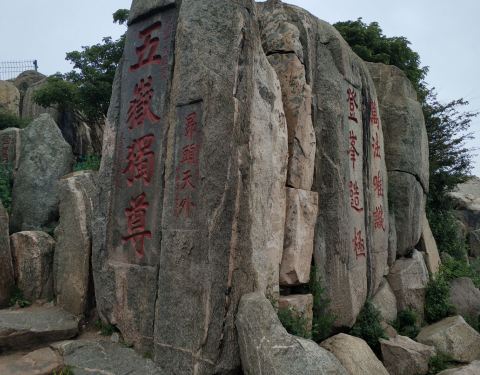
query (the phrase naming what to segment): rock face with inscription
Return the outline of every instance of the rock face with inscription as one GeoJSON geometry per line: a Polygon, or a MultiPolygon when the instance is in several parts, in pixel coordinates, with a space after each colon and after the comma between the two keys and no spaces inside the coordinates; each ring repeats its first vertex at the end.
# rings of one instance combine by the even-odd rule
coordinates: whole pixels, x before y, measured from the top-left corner
{"type": "Polygon", "coordinates": [[[279,267],[283,247],[286,203],[285,192],[288,155],[287,131],[280,84],[261,47],[253,1],[230,2],[185,0],[179,5],[172,1],[134,1],[123,60],[117,74],[104,139],[103,159],[99,177],[100,196],[94,234],[93,264],[98,309],[102,318],[116,325],[128,341],[144,351],[153,350],[155,361],[169,373],[202,374],[225,373],[241,365],[234,323],[238,300],[244,293],[256,290],[274,296],[279,294],[279,267]]]}
{"type": "MultiPolygon", "coordinates": [[[[264,50],[280,76],[285,76],[285,80],[293,86],[289,89],[299,93],[291,95],[287,106],[292,108],[291,113],[296,114],[313,97],[312,120],[316,141],[307,144],[316,146],[314,166],[315,174],[312,190],[318,192],[318,214],[315,235],[314,259],[324,282],[339,326],[352,326],[368,295],[372,295],[378,288],[387,267],[389,228],[385,161],[382,130],[374,84],[364,63],[352,51],[334,28],[303,10],[277,1],[269,1],[258,5],[264,50]]],[[[301,128],[304,134],[308,134],[309,123],[296,116],[288,116],[298,133],[301,128]]],[[[301,141],[309,139],[304,135],[293,146],[294,151],[300,149],[301,141]]]]}
{"type": "Polygon", "coordinates": [[[4,307],[8,306],[11,291],[14,285],[14,272],[10,247],[9,230],[9,219],[7,211],[3,206],[0,199],[0,307],[4,307]]]}

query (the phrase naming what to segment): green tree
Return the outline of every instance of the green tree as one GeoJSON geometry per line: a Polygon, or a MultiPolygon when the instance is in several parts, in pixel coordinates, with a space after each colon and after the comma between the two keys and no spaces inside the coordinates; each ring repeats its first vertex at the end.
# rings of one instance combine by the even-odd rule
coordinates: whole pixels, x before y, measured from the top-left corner
{"type": "MultiPolygon", "coordinates": [[[[73,64],[74,69],[66,74],[58,73],[49,77],[45,86],[35,92],[34,99],[39,105],[46,107],[57,105],[61,110],[70,110],[83,120],[92,123],[100,121],[106,116],[108,110],[114,76],[117,67],[123,53],[125,34],[115,41],[110,37],[103,38],[102,42],[91,46],[83,46],[81,51],[73,51],[66,54],[66,59],[73,64]]],[[[128,9],[119,9],[113,15],[114,22],[124,25],[128,17],[128,9]]]]}

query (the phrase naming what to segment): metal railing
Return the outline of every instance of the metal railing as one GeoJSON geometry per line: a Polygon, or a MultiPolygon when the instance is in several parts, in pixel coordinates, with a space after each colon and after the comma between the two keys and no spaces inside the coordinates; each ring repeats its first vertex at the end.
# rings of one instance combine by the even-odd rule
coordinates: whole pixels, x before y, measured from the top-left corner
{"type": "Polygon", "coordinates": [[[37,60],[19,60],[17,61],[0,61],[0,80],[7,80],[16,78],[19,74],[25,71],[29,70],[33,70],[38,71],[38,64],[37,60]]]}

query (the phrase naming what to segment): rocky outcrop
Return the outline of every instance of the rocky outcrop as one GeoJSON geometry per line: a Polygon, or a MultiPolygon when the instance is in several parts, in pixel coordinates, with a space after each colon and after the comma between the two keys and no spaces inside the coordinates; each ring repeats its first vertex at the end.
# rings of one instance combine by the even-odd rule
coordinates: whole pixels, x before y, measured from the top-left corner
{"type": "Polygon", "coordinates": [[[419,244],[419,250],[423,253],[428,270],[433,275],[437,273],[440,269],[441,261],[437,245],[432,233],[428,220],[425,213],[424,213],[422,217],[422,232],[419,244]]]}
{"type": "Polygon", "coordinates": [[[55,241],[47,234],[43,232],[33,231],[26,231],[13,234],[10,238],[16,284],[23,294],[23,297],[30,301],[40,300],[51,300],[53,297],[53,261],[55,245],[55,241]]]}
{"type": "Polygon", "coordinates": [[[467,324],[461,316],[453,316],[445,319],[432,325],[423,328],[416,338],[418,342],[435,347],[437,351],[448,355],[455,361],[468,363],[480,359],[480,334],[467,324]]]}
{"type": "Polygon", "coordinates": [[[350,375],[389,375],[383,364],[378,359],[365,341],[357,337],[347,335],[342,333],[329,338],[321,343],[321,346],[331,352],[340,362],[345,368],[350,375]]]}
{"type": "Polygon", "coordinates": [[[13,83],[6,81],[0,81],[0,111],[8,112],[14,115],[19,116],[20,93],[13,83]]]}
{"type": "Polygon", "coordinates": [[[24,94],[22,99],[21,118],[33,120],[37,118],[43,114],[49,114],[57,124],[60,120],[60,114],[57,108],[51,107],[45,108],[35,103],[34,98],[34,93],[38,90],[45,86],[47,79],[46,77],[29,85],[24,94]]]}
{"type": "Polygon", "coordinates": [[[60,373],[63,367],[63,362],[61,357],[56,352],[49,348],[42,348],[26,354],[20,358],[15,357],[9,358],[0,358],[0,374],[17,375],[23,375],[27,374],[36,375],[48,375],[60,373]]]}
{"type": "Polygon", "coordinates": [[[261,293],[252,293],[242,297],[239,307],[236,324],[239,336],[240,349],[243,370],[246,375],[267,374],[333,374],[344,375],[348,374],[336,358],[330,353],[313,342],[288,334],[279,321],[277,315],[270,302],[261,293]]]}
{"type": "Polygon", "coordinates": [[[449,299],[451,304],[455,307],[455,311],[464,318],[472,319],[474,321],[478,321],[480,318],[480,290],[476,288],[472,280],[466,277],[463,277],[452,280],[450,284],[450,294],[449,299]]]}
{"type": "Polygon", "coordinates": [[[310,276],[311,261],[313,252],[313,243],[315,226],[318,210],[318,194],[314,192],[290,188],[286,188],[287,199],[287,203],[285,229],[285,238],[283,248],[283,254],[280,269],[280,284],[288,286],[308,283],[310,276]]]}
{"type": "Polygon", "coordinates": [[[397,238],[397,251],[399,255],[404,256],[416,246],[420,238],[425,204],[425,197],[428,192],[429,182],[428,139],[421,105],[417,100],[417,94],[413,86],[405,74],[398,67],[381,64],[367,63],[376,87],[379,100],[379,109],[382,116],[385,140],[385,155],[388,173],[389,195],[390,208],[395,215],[397,238]]]}
{"type": "Polygon", "coordinates": [[[385,278],[381,284],[379,289],[372,299],[372,303],[380,312],[384,321],[388,322],[392,322],[396,319],[397,315],[397,301],[394,293],[387,280],[385,278]]]}
{"type": "Polygon", "coordinates": [[[58,220],[58,179],[72,171],[73,159],[71,148],[64,140],[58,127],[49,115],[44,114],[35,120],[26,128],[22,132],[21,138],[22,142],[18,170],[15,176],[12,195],[12,213],[10,225],[11,232],[25,231],[50,228],[58,220]]]}
{"type": "Polygon", "coordinates": [[[396,261],[391,269],[387,279],[396,297],[398,311],[409,309],[415,310],[421,318],[423,317],[424,311],[425,297],[426,289],[429,279],[428,271],[421,253],[415,250],[410,258],[401,258],[396,261]]]}
{"type": "Polygon", "coordinates": [[[12,259],[10,247],[9,228],[9,221],[7,212],[0,201],[0,308],[8,305],[9,303],[10,294],[14,286],[14,275],[12,259]]]}
{"type": "Polygon", "coordinates": [[[428,373],[429,369],[429,359],[436,354],[436,348],[416,342],[408,337],[398,335],[388,340],[380,339],[381,350],[382,354],[383,362],[390,375],[409,375],[413,374],[420,375],[424,375],[428,373]]]}
{"type": "Polygon", "coordinates": [[[93,219],[93,202],[96,192],[95,182],[96,172],[77,172],[66,176],[59,181],[59,209],[60,215],[59,224],[55,231],[56,244],[54,262],[54,284],[57,305],[76,315],[84,315],[90,303],[89,299],[93,293],[93,286],[90,279],[91,271],[91,227],[93,219]]]}
{"type": "Polygon", "coordinates": [[[23,104],[25,96],[29,88],[38,82],[46,78],[44,75],[34,70],[29,70],[23,72],[16,77],[13,83],[20,92],[20,117],[25,118],[29,118],[23,114],[23,104]]]}

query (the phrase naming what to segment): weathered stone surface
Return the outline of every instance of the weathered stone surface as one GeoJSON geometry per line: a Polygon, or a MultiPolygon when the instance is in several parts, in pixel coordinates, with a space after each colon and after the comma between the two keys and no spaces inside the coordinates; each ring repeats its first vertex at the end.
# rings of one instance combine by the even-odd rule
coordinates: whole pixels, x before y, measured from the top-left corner
{"type": "Polygon", "coordinates": [[[278,309],[291,309],[294,314],[305,319],[306,323],[306,328],[307,332],[312,332],[313,310],[313,296],[310,294],[298,294],[296,295],[280,296],[278,302],[278,309]]]}
{"type": "Polygon", "coordinates": [[[36,231],[25,231],[13,234],[10,238],[10,242],[13,259],[14,271],[16,284],[26,299],[30,301],[40,300],[38,299],[49,300],[53,298],[53,261],[55,246],[55,241],[47,233],[36,231]]]}
{"type": "Polygon", "coordinates": [[[16,310],[0,310],[0,352],[7,350],[19,350],[34,347],[41,344],[72,338],[78,333],[78,320],[72,315],[56,307],[32,307],[16,310]]]}
{"type": "Polygon", "coordinates": [[[373,305],[379,310],[382,315],[383,319],[387,322],[392,322],[396,319],[397,315],[397,303],[395,295],[388,282],[385,278],[380,285],[379,289],[372,299],[373,305]]]}
{"type": "Polygon", "coordinates": [[[461,316],[453,316],[445,319],[432,325],[423,328],[416,338],[416,341],[428,345],[434,346],[438,352],[444,353],[450,356],[455,360],[459,362],[471,362],[480,359],[480,334],[467,324],[461,316]]]}
{"type": "Polygon", "coordinates": [[[14,115],[19,116],[20,93],[13,83],[6,81],[0,81],[0,110],[8,112],[14,115]]]}
{"type": "Polygon", "coordinates": [[[423,213],[422,223],[422,232],[419,245],[419,249],[424,253],[425,262],[430,273],[435,275],[439,270],[441,263],[439,252],[429,224],[428,220],[425,213],[423,213]]]}
{"type": "Polygon", "coordinates": [[[160,9],[175,4],[177,0],[133,0],[130,11],[129,16],[128,24],[131,24],[141,17],[160,9]]]}
{"type": "Polygon", "coordinates": [[[21,139],[21,134],[22,130],[15,128],[8,128],[0,131],[0,163],[8,167],[14,174],[18,167],[18,163],[20,155],[21,139]]]}
{"type": "Polygon", "coordinates": [[[9,222],[8,214],[1,201],[0,202],[0,308],[8,305],[11,292],[15,284],[14,279],[14,274],[11,251],[10,249],[9,222]]]}
{"type": "Polygon", "coordinates": [[[456,190],[450,193],[449,192],[449,196],[454,199],[457,205],[457,209],[473,211],[480,211],[480,178],[475,176],[474,176],[464,183],[457,185],[456,190]]]}
{"type": "Polygon", "coordinates": [[[437,374],[438,375],[476,375],[480,374],[480,361],[473,361],[471,364],[457,368],[445,370],[437,374]]]}
{"type": "Polygon", "coordinates": [[[58,218],[58,179],[72,171],[73,159],[71,148],[64,140],[58,127],[49,115],[43,114],[22,131],[22,144],[18,170],[15,176],[12,197],[12,213],[10,225],[11,232],[17,232],[23,230],[45,229],[52,225],[58,218]]]}
{"type": "Polygon", "coordinates": [[[382,320],[381,325],[387,337],[392,338],[397,336],[398,334],[398,333],[395,328],[391,326],[391,325],[384,321],[383,322],[382,320]]]}
{"type": "Polygon", "coordinates": [[[144,358],[133,350],[119,344],[115,344],[105,340],[100,341],[86,340],[79,340],[77,341],[66,341],[58,343],[52,345],[63,357],[65,365],[70,367],[75,375],[107,374],[122,375],[167,375],[168,373],[157,367],[152,360],[144,358]]]}
{"type": "Polygon", "coordinates": [[[19,358],[17,357],[8,357],[0,358],[0,373],[7,375],[50,375],[55,374],[63,369],[63,362],[60,356],[51,349],[49,348],[42,348],[29,353],[19,358]]]}
{"type": "Polygon", "coordinates": [[[91,239],[91,226],[93,218],[93,202],[96,192],[95,180],[97,172],[76,172],[63,178],[59,182],[59,210],[60,214],[59,225],[54,232],[56,240],[54,262],[54,287],[57,304],[69,312],[76,315],[84,315],[88,306],[89,298],[93,293],[93,285],[90,285],[91,239]]]}
{"type": "Polygon", "coordinates": [[[395,221],[395,216],[392,210],[389,213],[389,222],[390,226],[389,230],[388,247],[388,259],[387,263],[390,268],[394,263],[396,259],[397,249],[397,237],[395,221]]]}
{"type": "Polygon", "coordinates": [[[35,91],[41,88],[46,84],[47,78],[42,79],[30,85],[25,92],[23,96],[22,102],[21,113],[22,118],[34,120],[42,114],[49,114],[57,124],[61,120],[60,112],[56,108],[52,107],[45,108],[35,103],[33,99],[35,91]]]}
{"type": "Polygon", "coordinates": [[[450,303],[452,303],[457,313],[465,318],[473,319],[476,322],[480,317],[480,290],[476,288],[472,280],[466,277],[463,277],[452,280],[450,284],[450,303]]]}
{"type": "Polygon", "coordinates": [[[246,375],[269,374],[275,375],[286,374],[330,374],[346,375],[347,373],[337,359],[330,353],[313,342],[296,337],[288,334],[281,324],[270,302],[260,293],[253,293],[243,296],[240,302],[236,323],[238,332],[243,371],[246,375]]]}
{"type": "Polygon", "coordinates": [[[381,349],[384,364],[390,375],[410,375],[414,374],[419,375],[424,375],[428,373],[429,367],[429,359],[437,353],[434,347],[418,343],[406,336],[397,335],[397,336],[388,340],[380,339],[381,349]]]}
{"type": "Polygon", "coordinates": [[[329,338],[321,343],[320,345],[332,353],[340,362],[345,368],[350,375],[389,375],[383,364],[378,359],[365,341],[359,338],[348,335],[342,333],[329,338]]]}
{"type": "Polygon", "coordinates": [[[95,230],[94,258],[97,307],[102,318],[116,324],[128,341],[148,349],[154,344],[154,358],[169,373],[225,373],[241,366],[234,323],[239,298],[246,292],[259,290],[274,296],[278,293],[279,268],[284,237],[285,213],[285,190],[288,154],[287,132],[279,82],[261,48],[255,21],[255,5],[253,1],[229,2],[185,0],[175,8],[166,8],[157,13],[150,12],[159,2],[145,2],[141,7],[149,16],[130,23],[123,63],[117,76],[104,138],[104,151],[100,177],[99,215],[96,221],[101,227],[95,230]],[[155,174],[147,187],[140,178],[127,185],[128,146],[148,134],[154,134],[155,174]],[[152,76],[152,112],[161,119],[157,122],[147,120],[143,126],[128,130],[128,113],[135,87],[145,75],[152,76]],[[151,64],[133,72],[128,71],[139,59],[135,49],[142,40],[137,33],[160,19],[163,24],[159,33],[163,64],[151,64]],[[148,206],[144,230],[151,231],[151,238],[145,238],[143,251],[121,238],[129,235],[125,210],[140,193],[145,193],[148,206]],[[184,148],[193,142],[198,146],[191,181],[195,188],[182,191],[178,173],[189,172],[181,162],[184,148]],[[196,128],[188,139],[184,131],[188,115],[196,114],[196,128]],[[188,213],[180,204],[190,198],[195,205],[188,213]],[[174,54],[175,68],[172,75],[174,54]]]}
{"type": "Polygon", "coordinates": [[[331,302],[331,310],[337,317],[336,324],[340,326],[352,326],[369,293],[373,294],[377,289],[384,275],[388,256],[388,235],[389,231],[386,174],[381,123],[376,107],[377,99],[373,82],[365,65],[352,51],[334,28],[303,10],[277,1],[258,3],[264,52],[268,55],[292,53],[305,65],[305,82],[311,87],[313,100],[313,124],[316,136],[315,175],[312,190],[319,192],[319,215],[316,228],[314,258],[331,302]]]}
{"type": "Polygon", "coordinates": [[[470,232],[468,236],[469,246],[469,256],[477,258],[480,257],[480,229],[470,232]]]}
{"type": "Polygon", "coordinates": [[[296,285],[304,283],[308,283],[310,276],[310,270],[312,261],[314,234],[315,227],[318,211],[318,194],[314,192],[290,188],[286,188],[287,206],[286,211],[285,236],[282,260],[280,268],[280,285],[296,285]]]}
{"type": "Polygon", "coordinates": [[[46,78],[44,75],[34,70],[29,70],[23,72],[14,79],[13,84],[16,86],[20,93],[20,117],[27,118],[23,116],[23,102],[27,91],[29,87],[42,80],[46,78]]]}
{"type": "Polygon", "coordinates": [[[269,62],[275,70],[279,79],[282,89],[283,104],[288,128],[289,160],[287,179],[287,185],[294,188],[306,190],[310,190],[313,182],[316,142],[315,133],[313,128],[311,108],[312,108],[312,92],[310,86],[306,83],[305,70],[304,66],[295,53],[278,53],[268,55],[269,62]]]}
{"type": "Polygon", "coordinates": [[[419,251],[415,250],[410,258],[399,258],[392,267],[387,278],[390,285],[397,299],[397,307],[398,311],[404,310],[409,308],[415,310],[423,319],[426,287],[429,279],[428,271],[422,255],[419,251]]]}

